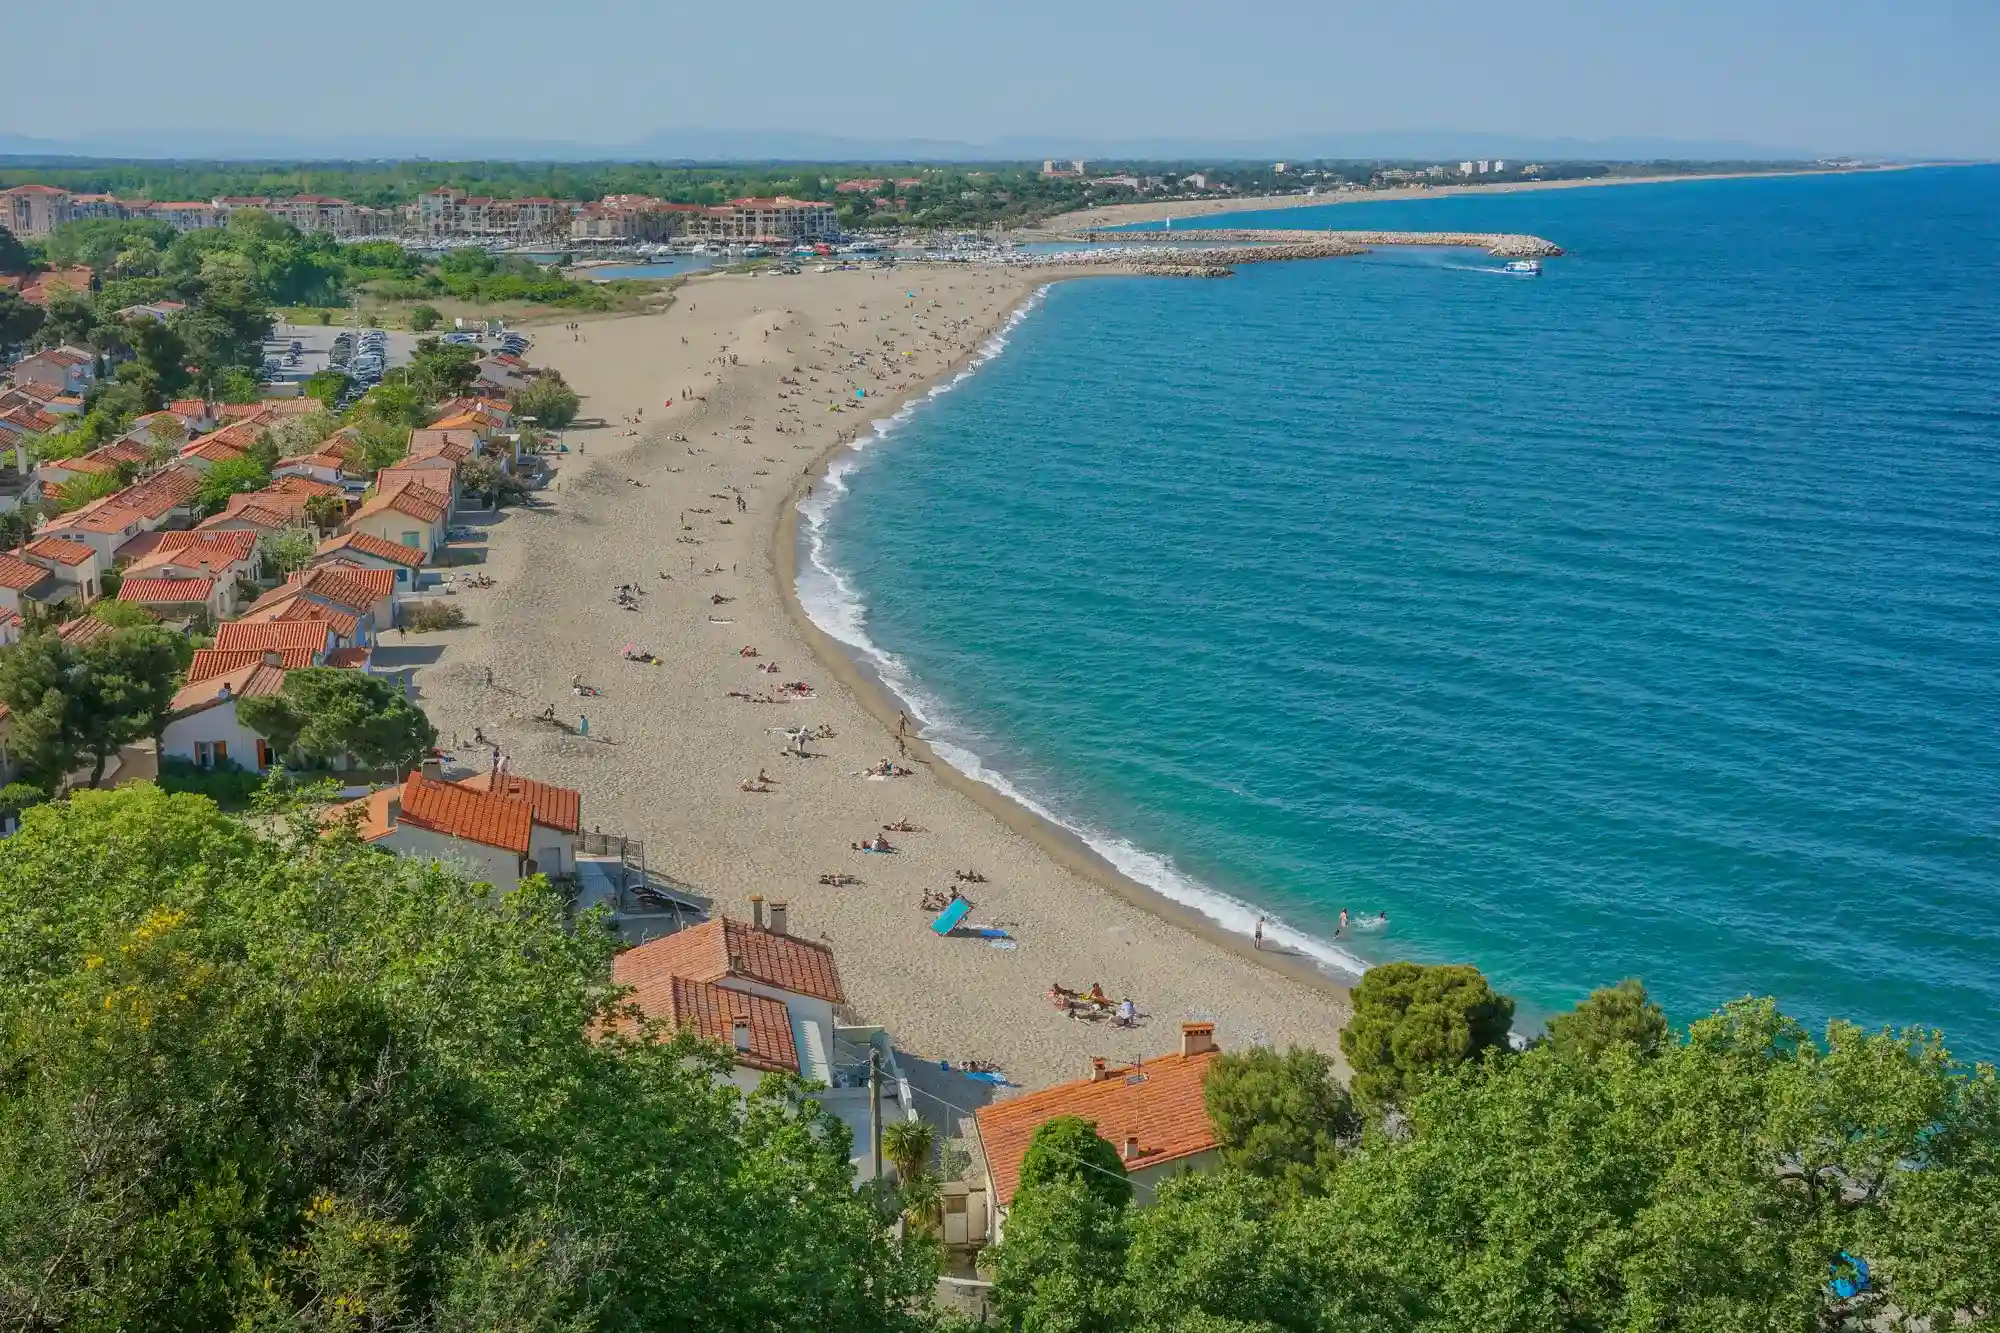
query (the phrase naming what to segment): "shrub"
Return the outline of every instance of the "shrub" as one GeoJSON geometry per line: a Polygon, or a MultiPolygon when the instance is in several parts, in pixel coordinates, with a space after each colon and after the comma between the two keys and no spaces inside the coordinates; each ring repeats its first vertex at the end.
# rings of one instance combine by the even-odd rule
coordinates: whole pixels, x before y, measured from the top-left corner
{"type": "Polygon", "coordinates": [[[436,308],[426,304],[420,304],[411,309],[408,316],[408,323],[411,330],[418,332],[424,332],[437,328],[442,322],[443,316],[436,308]]]}
{"type": "Polygon", "coordinates": [[[264,784],[264,777],[230,760],[206,769],[180,757],[166,756],[161,758],[157,785],[169,793],[186,793],[204,796],[226,810],[247,808],[264,784]]]}
{"type": "Polygon", "coordinates": [[[414,632],[424,632],[462,627],[467,622],[463,610],[454,604],[438,601],[425,601],[406,604],[401,613],[401,624],[404,629],[414,632]]]}

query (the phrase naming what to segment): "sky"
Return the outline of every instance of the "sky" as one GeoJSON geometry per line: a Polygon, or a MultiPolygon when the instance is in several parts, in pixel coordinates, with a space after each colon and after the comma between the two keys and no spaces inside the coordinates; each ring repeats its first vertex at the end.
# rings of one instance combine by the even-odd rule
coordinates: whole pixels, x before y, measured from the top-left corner
{"type": "Polygon", "coordinates": [[[413,134],[622,144],[666,128],[778,129],[867,138],[916,137],[984,142],[1011,135],[1241,139],[1324,132],[1447,130],[1590,138],[1657,136],[1878,155],[2000,157],[2000,3],[1989,0],[1507,0],[1503,4],[1332,0],[1004,0],[768,0],[731,6],[668,0],[493,0],[447,5],[431,0],[344,0],[332,5],[236,0],[94,0],[72,60],[12,61],[0,86],[0,135],[69,138],[136,131],[284,130],[304,137],[413,134]]]}

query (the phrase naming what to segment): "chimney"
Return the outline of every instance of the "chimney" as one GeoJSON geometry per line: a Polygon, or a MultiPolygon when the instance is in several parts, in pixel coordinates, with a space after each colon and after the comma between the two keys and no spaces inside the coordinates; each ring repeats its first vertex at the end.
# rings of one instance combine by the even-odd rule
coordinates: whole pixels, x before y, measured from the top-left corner
{"type": "Polygon", "coordinates": [[[1094,1083],[1104,1081],[1108,1076],[1107,1062],[1105,1058],[1100,1056],[1092,1056],[1091,1061],[1090,1081],[1094,1083]]]}
{"type": "Polygon", "coordinates": [[[747,1051],[750,1047],[750,1038],[751,1026],[750,1019],[746,1016],[737,1016],[733,1018],[732,1029],[732,1039],[734,1048],[739,1051],[747,1051]]]}
{"type": "Polygon", "coordinates": [[[1135,1135],[1128,1135],[1124,1141],[1122,1159],[1127,1162],[1135,1161],[1140,1155],[1139,1138],[1135,1135]]]}
{"type": "Polygon", "coordinates": [[[1207,1053],[1218,1049],[1214,1036],[1214,1022],[1186,1022],[1181,1024],[1181,1053],[1185,1058],[1207,1053]]]}
{"type": "Polygon", "coordinates": [[[749,898],[752,911],[753,924],[758,928],[763,928],[765,924],[764,909],[764,900],[761,894],[752,894],[749,898]]]}
{"type": "Polygon", "coordinates": [[[424,779],[432,781],[443,781],[443,774],[441,760],[435,757],[427,757],[421,761],[420,771],[424,779]]]}
{"type": "Polygon", "coordinates": [[[773,901],[770,905],[770,928],[773,933],[780,935],[787,935],[787,915],[788,903],[784,901],[773,901]]]}

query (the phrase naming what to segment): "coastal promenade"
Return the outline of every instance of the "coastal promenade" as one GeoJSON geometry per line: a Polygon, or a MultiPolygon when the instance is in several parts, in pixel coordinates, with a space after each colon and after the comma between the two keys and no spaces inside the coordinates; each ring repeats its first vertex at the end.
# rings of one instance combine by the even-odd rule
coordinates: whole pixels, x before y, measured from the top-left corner
{"type": "MultiPolygon", "coordinates": [[[[1034,292],[1057,278],[1126,271],[1114,266],[1051,270],[958,264],[761,277],[709,273],[686,282],[664,313],[583,322],[577,334],[544,328],[532,356],[560,370],[585,399],[551,490],[487,528],[485,567],[496,586],[461,592],[467,627],[410,640],[424,706],[448,740],[482,729],[519,770],[580,791],[593,819],[644,842],[649,863],[741,916],[751,893],[788,903],[793,930],[837,946],[852,1005],[920,1059],[989,1060],[1031,1088],[1080,1075],[1093,1054],[1127,1061],[1155,1053],[1182,1020],[1214,1020],[1224,1046],[1298,1043],[1336,1054],[1347,996],[1273,931],[1266,951],[1126,879],[1078,840],[941,761],[916,734],[898,738],[897,703],[798,607],[793,588],[798,501],[823,498],[853,439],[874,440],[874,423],[960,373],[1034,292]],[[1043,997],[1053,982],[1132,997],[1143,1017],[1135,1029],[1067,1018],[1043,997]],[[933,933],[922,898],[958,886],[975,902],[969,925],[1004,929],[1012,947],[933,933]],[[588,735],[534,724],[548,705],[570,722],[587,713],[588,735]],[[611,594],[625,583],[644,589],[629,612],[611,594]],[[853,845],[879,834],[896,850],[864,853],[853,845]],[[627,644],[657,655],[660,666],[627,660],[627,644]],[[884,757],[911,776],[869,777],[884,757]],[[572,677],[599,693],[579,698],[572,677]]],[[[823,608],[849,637],[864,626],[823,608]]]]}
{"type": "MultiPolygon", "coordinates": [[[[1244,247],[1297,249],[1317,246],[1342,247],[1337,253],[1358,254],[1374,248],[1397,247],[1475,248],[1500,258],[1533,258],[1561,256],[1564,252],[1558,244],[1533,235],[1500,233],[1357,230],[1242,229],[1190,229],[1168,232],[1136,234],[1128,231],[1092,230],[1066,234],[1067,238],[1089,242],[1132,242],[1136,235],[1150,241],[1159,236],[1180,243],[1197,243],[1222,248],[1244,247]]],[[[1286,254],[1277,257],[1317,257],[1286,254]]]]}

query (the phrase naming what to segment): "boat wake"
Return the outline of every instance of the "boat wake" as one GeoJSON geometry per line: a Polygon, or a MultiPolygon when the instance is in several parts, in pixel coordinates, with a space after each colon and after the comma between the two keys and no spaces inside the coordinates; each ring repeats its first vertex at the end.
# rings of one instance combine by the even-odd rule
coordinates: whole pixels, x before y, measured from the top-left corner
{"type": "Polygon", "coordinates": [[[867,609],[850,576],[838,568],[829,551],[828,527],[831,514],[850,491],[846,480],[861,463],[863,453],[890,438],[927,402],[952,391],[1005,350],[1010,336],[1042,303],[1050,287],[1044,285],[1019,307],[956,375],[882,419],[831,462],[810,496],[798,502],[802,551],[795,588],[802,608],[817,627],[851,651],[900,702],[934,753],[951,766],[1081,840],[1120,873],[1177,904],[1195,910],[1221,928],[1248,938],[1262,921],[1265,947],[1309,958],[1323,970],[1344,980],[1357,979],[1369,965],[1337,944],[1290,927],[1256,907],[1196,881],[1178,871],[1169,858],[1045,806],[992,767],[967,743],[977,738],[953,720],[944,704],[922,687],[903,658],[882,648],[867,633],[867,609]]]}

